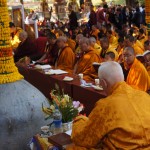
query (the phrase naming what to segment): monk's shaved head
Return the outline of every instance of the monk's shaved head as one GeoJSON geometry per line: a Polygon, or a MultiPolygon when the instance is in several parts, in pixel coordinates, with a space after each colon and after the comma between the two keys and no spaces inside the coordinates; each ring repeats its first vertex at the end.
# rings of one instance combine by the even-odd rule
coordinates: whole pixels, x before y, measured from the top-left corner
{"type": "Polygon", "coordinates": [[[123,49],[129,51],[134,55],[135,55],[135,52],[133,48],[131,47],[126,47],[123,49]]]}
{"type": "Polygon", "coordinates": [[[107,94],[110,95],[112,88],[114,85],[120,82],[123,82],[124,81],[124,77],[122,69],[119,63],[113,61],[109,61],[107,62],[103,62],[99,68],[98,73],[99,78],[102,86],[107,94]]]}
{"type": "Polygon", "coordinates": [[[103,62],[99,68],[98,74],[99,78],[102,78],[108,80],[110,82],[119,82],[124,81],[124,77],[122,69],[119,63],[118,63],[114,61],[110,61],[108,62],[103,62]]]}

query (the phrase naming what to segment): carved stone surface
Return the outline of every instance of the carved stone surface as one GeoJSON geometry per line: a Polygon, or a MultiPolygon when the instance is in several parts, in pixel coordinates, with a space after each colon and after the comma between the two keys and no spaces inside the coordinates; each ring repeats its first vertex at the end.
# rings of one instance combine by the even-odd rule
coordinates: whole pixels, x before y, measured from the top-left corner
{"type": "Polygon", "coordinates": [[[0,84],[0,149],[5,150],[24,150],[28,149],[28,144],[33,135],[39,132],[40,131],[40,127],[49,123],[50,122],[44,120],[44,115],[41,108],[43,103],[48,106],[47,101],[44,95],[38,90],[25,80],[21,80],[13,83],[4,84],[0,84]]]}

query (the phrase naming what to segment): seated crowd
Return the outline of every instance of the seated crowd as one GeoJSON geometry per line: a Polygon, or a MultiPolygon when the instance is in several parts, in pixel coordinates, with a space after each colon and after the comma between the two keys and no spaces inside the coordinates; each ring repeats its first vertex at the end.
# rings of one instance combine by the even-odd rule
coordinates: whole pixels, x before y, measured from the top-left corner
{"type": "MultiPolygon", "coordinates": [[[[97,102],[93,110],[88,117],[83,116],[79,116],[74,120],[73,124],[72,137],[74,144],[67,148],[71,150],[102,149],[149,149],[150,145],[150,139],[149,135],[150,129],[149,125],[150,115],[150,109],[149,105],[150,96],[145,92],[149,92],[150,88],[150,34],[145,30],[146,26],[139,24],[134,17],[134,23],[130,22],[128,26],[125,21],[125,24],[121,24],[121,22],[114,23],[106,14],[107,18],[103,18],[103,21],[98,20],[92,24],[91,20],[87,25],[83,25],[67,31],[65,26],[60,28],[55,29],[46,29],[43,33],[44,36],[34,40],[35,41],[30,40],[26,32],[22,30],[18,33],[19,41],[18,46],[13,48],[15,62],[18,63],[25,57],[29,64],[33,59],[36,63],[43,64],[50,64],[53,68],[65,70],[70,73],[77,74],[83,73],[84,80],[89,81],[94,81],[94,79],[99,78],[102,86],[107,95],[107,97],[97,102]],[[100,65],[98,73],[94,67],[93,63],[99,63],[100,65]]],[[[116,8],[116,14],[120,15],[121,11],[121,8],[116,8]]],[[[92,18],[93,8],[92,5],[89,19],[92,18]]],[[[105,6],[102,12],[106,12],[107,7],[105,6]]],[[[100,15],[101,10],[97,11],[100,15]]],[[[137,7],[137,13],[139,10],[137,7]]]]}
{"type": "Polygon", "coordinates": [[[98,74],[94,68],[93,65],[94,62],[99,63],[106,61],[114,61],[119,62],[123,70],[126,82],[133,87],[141,90],[146,91],[150,90],[150,76],[149,57],[150,53],[147,53],[144,57],[144,61],[138,60],[138,55],[142,55],[145,51],[150,50],[149,43],[149,33],[142,33],[144,36],[144,40],[140,41],[140,32],[142,28],[138,29],[136,26],[133,30],[132,28],[125,33],[118,32],[112,28],[109,30],[112,25],[108,24],[99,29],[93,24],[91,31],[88,36],[84,36],[83,31],[80,29],[76,34],[74,40],[70,34],[63,31],[57,29],[57,32],[52,30],[46,30],[45,37],[40,37],[34,41],[29,39],[27,32],[22,30],[19,34],[19,38],[20,42],[14,51],[14,59],[16,63],[22,58],[26,56],[32,61],[33,59],[37,63],[45,64],[49,64],[55,68],[58,68],[67,71],[67,72],[76,74],[83,73],[85,81],[94,81],[94,79],[98,78],[98,74]],[[40,49],[40,43],[44,42],[44,43],[40,49]],[[138,30],[136,32],[136,36],[134,30],[138,30]]]}

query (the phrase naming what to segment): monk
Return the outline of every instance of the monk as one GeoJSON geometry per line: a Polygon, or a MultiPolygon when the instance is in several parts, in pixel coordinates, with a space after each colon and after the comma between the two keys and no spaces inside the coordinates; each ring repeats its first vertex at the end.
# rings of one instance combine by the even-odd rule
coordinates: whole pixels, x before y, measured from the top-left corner
{"type": "Polygon", "coordinates": [[[94,50],[95,48],[95,50],[98,54],[99,56],[101,53],[102,49],[100,45],[96,43],[96,41],[95,37],[91,37],[89,38],[90,44],[90,45],[94,50]]]}
{"type": "Polygon", "coordinates": [[[115,54],[114,53],[110,51],[111,52],[107,52],[105,55],[104,61],[115,61],[115,54]]]}
{"type": "Polygon", "coordinates": [[[11,43],[13,51],[15,51],[18,46],[20,42],[19,38],[19,34],[24,30],[19,27],[16,27],[14,23],[13,22],[9,22],[9,26],[11,34],[11,43]]]}
{"type": "Polygon", "coordinates": [[[149,90],[150,88],[150,78],[147,71],[145,67],[141,62],[136,59],[134,49],[131,47],[125,47],[123,51],[123,61],[124,61],[121,65],[123,69],[125,77],[125,79],[127,83],[128,84],[134,87],[135,88],[145,91],[149,90]]]}
{"type": "Polygon", "coordinates": [[[35,45],[33,40],[31,40],[26,31],[22,30],[19,34],[19,40],[21,41],[18,46],[16,50],[14,52],[14,60],[15,62],[20,61],[18,60],[26,56],[30,57],[34,57],[36,54],[37,53],[35,45]]]}
{"type": "Polygon", "coordinates": [[[64,36],[60,36],[57,40],[57,45],[59,49],[60,49],[58,53],[58,57],[55,63],[55,68],[57,69],[61,69],[70,73],[72,72],[74,65],[75,59],[75,55],[73,51],[67,44],[67,38],[64,36]]]}
{"type": "Polygon", "coordinates": [[[125,83],[123,74],[122,70],[120,66],[117,62],[113,62],[109,61],[110,62],[103,62],[99,68],[98,77],[99,75],[100,82],[103,88],[107,93],[107,97],[99,100],[96,104],[95,107],[90,114],[89,117],[79,116],[74,120],[72,130],[72,135],[71,135],[73,143],[72,145],[67,147],[67,150],[92,150],[96,149],[103,150],[113,150],[122,149],[127,150],[131,149],[144,150],[148,150],[150,146],[150,128],[149,124],[150,120],[150,96],[145,92],[134,89],[130,86],[125,83]]]}
{"type": "Polygon", "coordinates": [[[45,52],[43,56],[38,60],[35,62],[38,63],[47,64],[47,63],[51,65],[54,65],[56,60],[58,56],[58,53],[59,49],[57,45],[57,38],[55,34],[51,32],[52,33],[48,33],[47,36],[47,42],[45,48],[45,52]]]}
{"type": "Polygon", "coordinates": [[[114,36],[111,30],[108,30],[107,32],[107,36],[109,40],[109,44],[110,44],[112,48],[116,49],[118,46],[118,40],[116,36],[114,36]]]}
{"type": "Polygon", "coordinates": [[[100,63],[101,61],[99,56],[95,50],[96,49],[94,49],[90,46],[90,42],[88,38],[84,37],[81,39],[80,40],[79,45],[83,54],[81,58],[79,59],[75,65],[74,69],[74,73],[76,74],[83,73],[83,79],[87,81],[92,81],[96,78],[97,78],[98,75],[96,71],[93,66],[94,61],[95,62],[100,63]]]}
{"type": "Polygon", "coordinates": [[[150,50],[147,50],[145,53],[147,54],[144,56],[145,60],[145,65],[149,75],[150,77],[150,50]]]}
{"type": "Polygon", "coordinates": [[[141,54],[143,54],[144,51],[143,50],[140,46],[137,45],[137,43],[135,43],[135,38],[132,36],[129,35],[125,37],[124,43],[125,47],[133,47],[135,51],[135,53],[136,55],[141,54]]]}
{"type": "Polygon", "coordinates": [[[115,49],[110,46],[109,41],[107,37],[102,37],[100,40],[101,45],[102,49],[102,51],[100,55],[102,59],[104,58],[106,53],[111,51],[112,52],[115,54],[115,61],[119,60],[118,59],[118,53],[115,49]]]}

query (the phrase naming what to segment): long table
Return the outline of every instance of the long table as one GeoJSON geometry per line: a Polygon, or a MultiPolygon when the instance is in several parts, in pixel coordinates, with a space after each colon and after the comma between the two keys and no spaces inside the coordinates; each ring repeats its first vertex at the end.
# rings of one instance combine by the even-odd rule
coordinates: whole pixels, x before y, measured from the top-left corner
{"type": "Polygon", "coordinates": [[[79,101],[84,104],[85,108],[83,113],[86,113],[86,115],[89,115],[95,104],[99,99],[104,98],[106,94],[105,93],[104,91],[98,91],[90,87],[87,88],[80,86],[80,82],[79,78],[75,75],[71,74],[53,75],[47,75],[42,71],[22,66],[17,65],[19,72],[23,75],[25,80],[26,80],[42,92],[47,98],[51,99],[50,95],[50,91],[53,89],[55,89],[55,84],[58,84],[61,89],[63,89],[65,94],[67,94],[73,98],[73,100],[78,101],[79,101]],[[65,76],[73,77],[75,79],[72,81],[67,81],[69,82],[63,81],[63,80],[65,76]]]}

